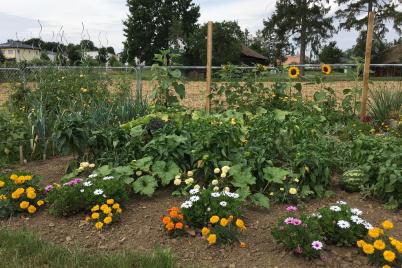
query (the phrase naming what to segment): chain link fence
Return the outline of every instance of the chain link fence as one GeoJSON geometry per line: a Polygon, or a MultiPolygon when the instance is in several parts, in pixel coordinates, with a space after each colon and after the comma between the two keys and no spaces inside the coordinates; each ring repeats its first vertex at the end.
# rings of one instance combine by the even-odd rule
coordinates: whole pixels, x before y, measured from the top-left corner
{"type": "MultiPolygon", "coordinates": [[[[60,78],[57,82],[62,83],[63,74],[91,72],[93,79],[98,79],[107,82],[108,89],[112,91],[116,89],[115,85],[124,80],[130,88],[132,99],[140,97],[148,100],[155,82],[152,79],[151,66],[125,67],[101,67],[36,66],[23,68],[0,68],[0,105],[6,102],[10,93],[17,87],[23,87],[34,91],[40,82],[46,79],[50,72],[58,72],[60,78]]],[[[213,71],[213,82],[218,85],[223,82],[220,72],[222,68],[233,68],[231,79],[241,81],[246,76],[264,84],[268,88],[278,81],[288,78],[286,69],[282,69],[270,67],[254,67],[232,66],[214,66],[213,71]]],[[[205,83],[206,66],[171,66],[170,68],[180,70],[186,83],[186,97],[181,103],[185,106],[195,108],[204,108],[205,101],[206,81],[205,83]]],[[[325,85],[334,89],[338,97],[342,96],[343,89],[350,88],[362,87],[362,70],[359,65],[351,64],[332,64],[332,73],[324,78],[325,85]]],[[[402,64],[371,64],[370,89],[402,89],[402,64]]],[[[316,90],[320,89],[321,85],[314,83],[317,77],[322,77],[321,70],[321,65],[297,65],[304,70],[304,76],[296,81],[303,83],[303,93],[306,98],[311,98],[316,90]]]]}

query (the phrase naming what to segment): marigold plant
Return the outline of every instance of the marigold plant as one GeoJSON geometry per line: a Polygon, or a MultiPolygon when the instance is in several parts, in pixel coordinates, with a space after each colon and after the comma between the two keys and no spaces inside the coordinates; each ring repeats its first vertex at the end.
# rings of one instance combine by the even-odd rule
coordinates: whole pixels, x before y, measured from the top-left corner
{"type": "Polygon", "coordinates": [[[368,230],[367,234],[367,238],[364,240],[358,240],[356,243],[357,247],[359,247],[362,253],[366,255],[369,259],[372,264],[378,265],[382,267],[402,267],[402,242],[396,238],[389,235],[388,231],[394,228],[394,224],[390,220],[385,220],[382,224],[383,229],[379,227],[375,227],[368,230]]]}
{"type": "Polygon", "coordinates": [[[46,203],[43,199],[43,195],[38,183],[40,179],[38,176],[33,176],[29,174],[25,173],[21,173],[17,172],[18,173],[7,174],[9,175],[0,174],[0,218],[3,218],[15,215],[15,214],[20,213],[35,214],[40,206],[41,207],[46,203]]]}
{"type": "Polygon", "coordinates": [[[94,227],[98,230],[101,230],[113,223],[119,221],[123,210],[120,206],[120,204],[116,202],[112,199],[108,199],[104,204],[100,204],[94,205],[91,209],[91,214],[86,217],[85,221],[89,223],[94,223],[94,227]]]}
{"type": "Polygon", "coordinates": [[[173,207],[168,210],[168,215],[162,216],[161,220],[166,231],[170,236],[174,237],[186,234],[186,225],[184,221],[184,216],[177,207],[173,207]]]}
{"type": "Polygon", "coordinates": [[[245,222],[242,219],[236,218],[232,215],[226,217],[220,217],[216,215],[210,216],[209,224],[201,229],[201,233],[203,237],[207,240],[209,245],[215,245],[239,243],[239,247],[245,247],[245,243],[239,240],[240,235],[246,228],[245,222]]]}

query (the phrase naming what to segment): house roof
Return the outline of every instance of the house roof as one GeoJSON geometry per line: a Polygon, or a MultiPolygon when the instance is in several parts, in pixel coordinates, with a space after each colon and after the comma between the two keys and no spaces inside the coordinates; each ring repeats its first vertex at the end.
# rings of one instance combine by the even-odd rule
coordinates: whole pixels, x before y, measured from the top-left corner
{"type": "Polygon", "coordinates": [[[40,50],[40,49],[34,46],[25,44],[19,41],[16,41],[10,40],[6,43],[0,44],[0,48],[6,48],[4,49],[11,48],[22,48],[27,49],[40,50]]]}
{"type": "Polygon", "coordinates": [[[402,59],[402,43],[391,48],[385,53],[381,63],[386,64],[392,64],[401,63],[402,59]]]}
{"type": "Polygon", "coordinates": [[[268,60],[268,58],[255,51],[248,47],[244,45],[242,45],[241,49],[241,53],[244,55],[248,57],[260,59],[264,60],[268,60]]]}

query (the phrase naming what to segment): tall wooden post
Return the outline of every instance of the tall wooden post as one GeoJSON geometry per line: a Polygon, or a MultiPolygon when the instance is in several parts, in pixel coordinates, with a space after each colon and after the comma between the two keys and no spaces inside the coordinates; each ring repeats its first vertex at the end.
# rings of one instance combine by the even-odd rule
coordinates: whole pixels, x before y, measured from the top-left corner
{"type": "Polygon", "coordinates": [[[361,107],[360,118],[362,119],[366,116],[367,112],[367,106],[369,87],[369,77],[371,58],[372,42],[373,38],[374,18],[375,15],[373,11],[369,12],[368,21],[367,37],[366,41],[365,62],[364,68],[363,85],[363,90],[361,102],[361,107]]]}
{"type": "Polygon", "coordinates": [[[213,24],[210,20],[208,23],[207,49],[207,64],[206,85],[205,102],[206,100],[205,106],[205,110],[210,113],[211,105],[211,101],[210,97],[211,91],[212,71],[212,46],[213,28],[213,24]]]}

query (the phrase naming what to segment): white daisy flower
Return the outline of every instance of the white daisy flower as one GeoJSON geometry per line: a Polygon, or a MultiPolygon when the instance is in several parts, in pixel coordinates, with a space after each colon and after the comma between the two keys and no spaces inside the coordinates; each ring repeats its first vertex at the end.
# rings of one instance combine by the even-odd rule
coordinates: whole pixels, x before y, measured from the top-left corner
{"type": "Polygon", "coordinates": [[[190,201],[184,201],[186,202],[182,203],[181,208],[186,208],[187,209],[192,207],[193,203],[190,201]]]}
{"type": "Polygon", "coordinates": [[[232,198],[236,199],[239,198],[239,194],[237,193],[232,193],[232,198]]]}
{"type": "Polygon", "coordinates": [[[107,176],[102,179],[105,181],[110,180],[114,178],[113,176],[107,176]]]}
{"type": "Polygon", "coordinates": [[[337,212],[341,211],[341,208],[338,206],[330,206],[330,210],[333,211],[337,212]]]}
{"type": "Polygon", "coordinates": [[[360,218],[360,217],[356,215],[352,215],[351,217],[351,221],[357,224],[361,224],[365,221],[364,220],[360,218]]]}
{"type": "Polygon", "coordinates": [[[82,189],[80,191],[81,193],[85,193],[83,192],[86,190],[82,189]]]}
{"type": "Polygon", "coordinates": [[[191,202],[196,202],[201,198],[199,196],[193,195],[195,196],[191,196],[190,199],[191,202]]]}
{"type": "Polygon", "coordinates": [[[318,213],[313,213],[312,216],[317,218],[320,219],[322,218],[322,215],[318,213]]]}
{"type": "Polygon", "coordinates": [[[212,210],[211,209],[209,206],[207,209],[208,212],[212,210]]]}
{"type": "Polygon", "coordinates": [[[218,192],[214,192],[210,194],[212,195],[211,196],[216,198],[221,196],[222,195],[218,192]]]}
{"type": "Polygon", "coordinates": [[[366,221],[364,221],[363,224],[366,229],[369,230],[373,229],[373,226],[369,223],[366,221]]]}
{"type": "Polygon", "coordinates": [[[87,177],[89,178],[94,178],[98,176],[97,174],[92,174],[87,177]]]}
{"type": "Polygon", "coordinates": [[[92,182],[91,181],[87,181],[82,184],[86,187],[88,187],[92,186],[92,182]]]}
{"type": "Polygon", "coordinates": [[[95,196],[96,195],[102,195],[103,194],[103,190],[101,189],[97,189],[93,192],[95,196]]]}
{"type": "Polygon", "coordinates": [[[359,209],[357,208],[352,208],[351,211],[351,213],[358,216],[362,215],[363,212],[359,209]]]}
{"type": "Polygon", "coordinates": [[[223,201],[221,201],[220,204],[222,207],[226,207],[227,206],[227,202],[223,201]]]}
{"type": "Polygon", "coordinates": [[[343,229],[348,229],[350,227],[350,223],[347,221],[343,220],[339,220],[337,223],[338,226],[343,229]]]}
{"type": "Polygon", "coordinates": [[[199,193],[199,189],[193,188],[195,189],[192,189],[188,192],[192,195],[196,195],[195,194],[199,193]]]}
{"type": "Polygon", "coordinates": [[[340,205],[345,205],[348,203],[346,202],[341,200],[336,202],[336,203],[340,205]]]}

